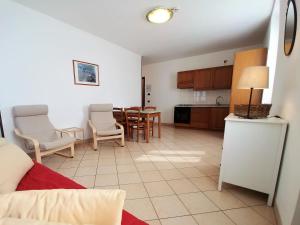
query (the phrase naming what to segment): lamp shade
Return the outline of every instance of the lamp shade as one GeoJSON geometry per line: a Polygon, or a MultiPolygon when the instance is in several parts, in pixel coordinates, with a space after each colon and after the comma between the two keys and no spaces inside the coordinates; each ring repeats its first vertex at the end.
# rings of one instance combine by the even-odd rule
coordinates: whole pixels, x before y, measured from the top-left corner
{"type": "Polygon", "coordinates": [[[258,89],[265,89],[269,87],[269,67],[263,66],[251,66],[253,67],[248,67],[244,69],[240,78],[238,85],[238,89],[251,89],[249,88],[258,89]]]}

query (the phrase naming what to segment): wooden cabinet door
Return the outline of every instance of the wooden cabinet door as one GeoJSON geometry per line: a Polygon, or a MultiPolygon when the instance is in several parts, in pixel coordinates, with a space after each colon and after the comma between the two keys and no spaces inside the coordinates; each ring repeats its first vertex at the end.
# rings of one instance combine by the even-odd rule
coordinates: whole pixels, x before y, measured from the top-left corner
{"type": "Polygon", "coordinates": [[[212,89],[212,81],[213,69],[202,69],[200,70],[195,70],[194,73],[194,89],[197,90],[205,90],[212,89]]]}
{"type": "Polygon", "coordinates": [[[225,66],[223,67],[217,67],[214,69],[213,78],[213,89],[230,89],[231,87],[232,80],[233,66],[225,66]]]}
{"type": "MultiPolygon", "coordinates": [[[[251,66],[259,66],[266,65],[267,53],[267,49],[265,48],[257,48],[259,49],[245,50],[247,51],[237,52],[235,55],[234,67],[233,71],[232,84],[230,104],[230,112],[234,112],[234,105],[237,104],[248,104],[250,95],[250,90],[242,89],[238,89],[237,86],[242,73],[245,68],[251,66]]],[[[253,90],[252,103],[253,104],[260,104],[262,99],[262,90],[253,90]]]]}
{"type": "Polygon", "coordinates": [[[198,128],[208,129],[209,128],[210,114],[210,108],[204,107],[192,107],[191,110],[191,121],[190,123],[191,127],[198,128]]]}
{"type": "Polygon", "coordinates": [[[229,112],[229,108],[217,107],[213,108],[211,108],[210,128],[214,130],[224,130],[225,126],[225,122],[224,119],[228,116],[229,112]]]}
{"type": "Polygon", "coordinates": [[[183,72],[178,72],[177,77],[177,88],[184,89],[193,88],[194,83],[193,78],[193,71],[185,71],[183,72]]]}

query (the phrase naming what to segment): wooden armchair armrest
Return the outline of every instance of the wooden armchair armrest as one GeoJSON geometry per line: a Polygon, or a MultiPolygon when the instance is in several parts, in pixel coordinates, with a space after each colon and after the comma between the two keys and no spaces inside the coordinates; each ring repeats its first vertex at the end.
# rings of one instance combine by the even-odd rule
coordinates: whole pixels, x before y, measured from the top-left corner
{"type": "Polygon", "coordinates": [[[88,124],[91,129],[93,134],[96,134],[96,127],[92,124],[91,120],[88,120],[88,124]]]}
{"type": "Polygon", "coordinates": [[[30,141],[33,143],[35,149],[39,148],[39,144],[38,140],[35,139],[31,137],[21,134],[19,130],[18,129],[14,129],[14,131],[16,135],[17,136],[25,140],[30,141]]]}
{"type": "Polygon", "coordinates": [[[72,134],[69,132],[62,129],[55,129],[55,131],[60,133],[62,137],[62,134],[66,134],[71,137],[72,137],[72,134]]]}
{"type": "Polygon", "coordinates": [[[123,125],[117,122],[115,123],[117,127],[118,126],[121,130],[125,130],[124,129],[123,125]]]}

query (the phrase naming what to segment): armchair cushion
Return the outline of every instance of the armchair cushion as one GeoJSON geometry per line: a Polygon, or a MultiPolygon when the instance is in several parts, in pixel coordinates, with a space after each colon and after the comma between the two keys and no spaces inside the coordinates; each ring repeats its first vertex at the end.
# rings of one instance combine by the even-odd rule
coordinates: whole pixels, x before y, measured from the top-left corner
{"type": "MultiPolygon", "coordinates": [[[[35,139],[39,142],[40,146],[39,146],[41,150],[48,150],[64,146],[65,145],[70,144],[76,140],[71,137],[67,137],[59,138],[56,132],[55,128],[50,121],[48,117],[48,105],[27,105],[25,106],[15,106],[13,109],[13,115],[14,113],[16,127],[20,130],[21,133],[25,135],[35,139]]],[[[28,140],[25,144],[27,149],[33,149],[34,147],[32,142],[28,140]]]]}
{"type": "Polygon", "coordinates": [[[40,142],[40,149],[43,150],[48,150],[60,147],[73,143],[75,140],[75,138],[68,136],[63,136],[62,138],[56,139],[52,141],[44,142],[40,142]]]}
{"type": "Polygon", "coordinates": [[[27,171],[31,169],[34,164],[30,157],[21,149],[17,146],[9,143],[4,143],[4,141],[1,141],[2,143],[0,147],[0,194],[8,193],[15,191],[18,185],[22,178],[27,172],[27,171]]]}
{"type": "Polygon", "coordinates": [[[102,136],[106,136],[119,135],[123,133],[124,132],[120,129],[116,129],[115,127],[115,130],[109,130],[105,131],[97,130],[97,135],[102,136]]]}
{"type": "MultiPolygon", "coordinates": [[[[50,142],[55,141],[58,137],[55,129],[48,117],[48,105],[27,105],[25,106],[17,106],[13,107],[13,113],[16,127],[20,130],[21,133],[26,135],[37,140],[42,143],[43,142],[50,142]]],[[[33,144],[31,141],[27,141],[25,146],[29,149],[33,149],[33,144]]]]}
{"type": "Polygon", "coordinates": [[[36,116],[37,115],[47,115],[48,113],[48,106],[46,105],[23,105],[21,106],[15,106],[13,109],[13,115],[16,117],[36,116]]]}
{"type": "Polygon", "coordinates": [[[90,106],[90,118],[92,123],[95,127],[97,131],[97,135],[102,136],[106,136],[117,135],[122,134],[122,130],[116,128],[116,121],[113,117],[113,105],[111,104],[93,104],[91,105],[90,106]]]}

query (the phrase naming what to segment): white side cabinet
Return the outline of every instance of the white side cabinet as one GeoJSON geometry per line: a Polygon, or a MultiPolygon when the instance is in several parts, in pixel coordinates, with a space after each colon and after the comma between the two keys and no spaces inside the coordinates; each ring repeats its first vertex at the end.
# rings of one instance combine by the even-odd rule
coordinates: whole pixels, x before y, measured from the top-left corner
{"type": "Polygon", "coordinates": [[[223,182],[232,184],[261,192],[269,194],[268,205],[272,205],[281,159],[285,137],[287,126],[287,121],[279,118],[253,119],[242,119],[231,114],[224,119],[226,120],[221,166],[218,189],[221,191],[223,182]]]}

